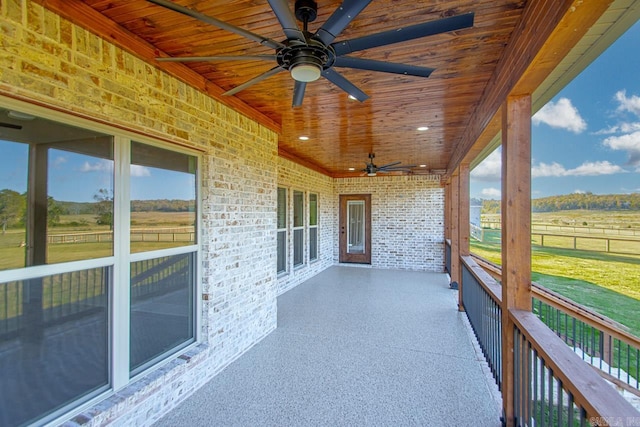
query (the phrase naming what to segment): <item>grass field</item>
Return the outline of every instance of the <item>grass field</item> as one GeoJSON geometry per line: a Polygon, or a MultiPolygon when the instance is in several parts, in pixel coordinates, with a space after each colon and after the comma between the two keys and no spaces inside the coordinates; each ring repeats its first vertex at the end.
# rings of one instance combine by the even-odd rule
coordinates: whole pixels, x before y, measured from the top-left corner
{"type": "MultiPolygon", "coordinates": [[[[102,242],[49,244],[47,248],[47,263],[55,263],[87,259],[93,259],[113,255],[111,237],[107,235],[102,242]]],[[[131,217],[131,228],[148,230],[186,227],[193,226],[195,222],[195,212],[132,212],[131,217]]],[[[4,234],[0,233],[0,270],[24,267],[26,253],[24,229],[8,229],[4,234]]],[[[99,225],[95,223],[95,215],[88,214],[84,215],[62,215],[59,224],[48,228],[48,236],[88,233],[109,233],[110,229],[109,225],[99,225]]],[[[191,243],[188,235],[179,237],[173,242],[171,236],[163,235],[159,236],[155,242],[139,242],[140,236],[135,236],[131,244],[132,253],[173,247],[191,243]]]]}
{"type": "MultiPolygon", "coordinates": [[[[640,336],[640,270],[640,253],[616,254],[602,252],[533,246],[532,251],[532,280],[552,290],[568,297],[628,327],[635,335],[640,336]]],[[[567,217],[589,223],[602,224],[606,219],[610,226],[640,223],[640,214],[636,213],[632,215],[628,212],[610,213],[608,218],[601,212],[595,212],[591,217],[586,211],[568,212],[567,217]]],[[[500,234],[498,230],[485,230],[485,239],[483,243],[472,240],[472,251],[498,264],[501,264],[500,243],[500,234]]],[[[558,212],[553,215],[542,215],[548,219],[557,219],[558,212]]]]}

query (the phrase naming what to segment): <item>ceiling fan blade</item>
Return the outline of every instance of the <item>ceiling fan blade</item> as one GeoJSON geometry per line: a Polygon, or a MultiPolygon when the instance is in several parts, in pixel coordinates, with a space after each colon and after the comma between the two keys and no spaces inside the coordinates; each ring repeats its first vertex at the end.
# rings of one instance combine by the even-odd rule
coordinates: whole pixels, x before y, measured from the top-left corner
{"type": "Polygon", "coordinates": [[[433,68],[423,67],[404,64],[392,63],[374,60],[342,56],[344,57],[337,57],[333,66],[340,67],[345,67],[358,69],[391,73],[424,77],[429,77],[434,70],[433,68]]]}
{"type": "Polygon", "coordinates": [[[269,3],[280,23],[287,39],[292,39],[305,40],[305,37],[303,33],[299,28],[294,15],[290,8],[289,8],[287,0],[268,0],[269,3]]]}
{"type": "Polygon", "coordinates": [[[378,169],[388,168],[394,166],[398,165],[402,162],[401,161],[397,161],[397,162],[390,163],[382,166],[379,166],[378,169]]]}
{"type": "Polygon", "coordinates": [[[405,167],[395,167],[390,168],[378,168],[379,171],[394,172],[411,172],[412,170],[411,168],[405,167]]]}
{"type": "Polygon", "coordinates": [[[276,49],[284,47],[282,43],[276,41],[259,35],[206,15],[191,9],[185,7],[168,0],[147,0],[147,1],[174,11],[191,17],[200,21],[237,34],[271,48],[276,49]]]}
{"type": "Polygon", "coordinates": [[[200,61],[204,62],[209,61],[215,61],[258,60],[271,60],[276,61],[277,59],[276,55],[249,55],[245,56],[205,56],[183,57],[162,57],[154,58],[159,62],[191,62],[200,61]]]}
{"type": "Polygon", "coordinates": [[[9,123],[4,123],[0,122],[0,127],[3,127],[11,129],[21,130],[22,128],[22,126],[9,123]]]}
{"type": "Polygon", "coordinates": [[[332,44],[335,51],[338,56],[376,47],[383,46],[433,35],[465,28],[473,26],[474,17],[474,13],[468,13],[405,27],[361,37],[332,44]]]}
{"type": "Polygon", "coordinates": [[[301,105],[303,100],[307,82],[303,82],[297,81],[296,80],[294,88],[294,92],[292,104],[292,107],[297,107],[301,105]]]}
{"type": "Polygon", "coordinates": [[[344,0],[342,4],[338,7],[325,23],[317,30],[315,37],[322,41],[327,47],[350,23],[372,0],[344,0]]]}
{"type": "Polygon", "coordinates": [[[344,77],[332,69],[330,68],[323,71],[322,75],[327,79],[347,93],[352,96],[359,101],[362,102],[369,98],[369,96],[361,90],[354,85],[344,77]]]}
{"type": "Polygon", "coordinates": [[[222,94],[228,96],[233,95],[261,81],[278,73],[279,72],[286,70],[278,65],[270,70],[242,84],[222,94]]]}

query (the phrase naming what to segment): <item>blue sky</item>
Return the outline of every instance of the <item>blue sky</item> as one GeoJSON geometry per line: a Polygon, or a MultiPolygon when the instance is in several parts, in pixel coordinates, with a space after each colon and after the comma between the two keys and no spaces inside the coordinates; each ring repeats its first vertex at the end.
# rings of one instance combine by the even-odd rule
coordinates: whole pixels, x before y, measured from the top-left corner
{"type": "MultiPolygon", "coordinates": [[[[67,151],[52,149],[49,153],[49,170],[48,195],[59,201],[92,202],[100,189],[107,189],[111,195],[113,191],[113,161],[67,151]]],[[[194,175],[156,168],[133,165],[131,169],[131,199],[138,200],[171,199],[190,200],[195,199],[194,175]],[[173,183],[169,187],[166,183],[173,183]]],[[[0,189],[8,188],[21,193],[26,192],[27,182],[28,146],[24,144],[0,141],[0,189]]]]}
{"type": "MultiPolygon", "coordinates": [[[[597,194],[625,193],[640,192],[640,20],[625,33],[532,118],[532,197],[536,198],[569,193],[590,192],[597,194]]],[[[497,149],[471,172],[471,196],[477,198],[500,199],[500,186],[501,150],[497,149]]]]}

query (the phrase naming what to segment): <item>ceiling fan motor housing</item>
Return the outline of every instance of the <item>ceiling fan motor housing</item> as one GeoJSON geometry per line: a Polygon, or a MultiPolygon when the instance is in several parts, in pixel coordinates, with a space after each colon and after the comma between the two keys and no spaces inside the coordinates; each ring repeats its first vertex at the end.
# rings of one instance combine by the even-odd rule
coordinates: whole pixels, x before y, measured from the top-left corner
{"type": "Polygon", "coordinates": [[[317,3],[313,0],[297,0],[295,3],[295,17],[306,25],[309,22],[313,22],[317,17],[317,3]]]}

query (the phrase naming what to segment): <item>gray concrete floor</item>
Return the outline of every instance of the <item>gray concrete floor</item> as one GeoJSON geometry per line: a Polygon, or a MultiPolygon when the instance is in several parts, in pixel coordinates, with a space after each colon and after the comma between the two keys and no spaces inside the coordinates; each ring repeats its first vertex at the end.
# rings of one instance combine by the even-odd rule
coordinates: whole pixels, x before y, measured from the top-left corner
{"type": "Polygon", "coordinates": [[[499,426],[500,409],[496,397],[496,389],[473,342],[466,318],[457,309],[457,292],[449,289],[446,275],[440,274],[334,266],[278,298],[278,328],[158,422],[156,426],[394,426],[418,425],[439,426],[499,426]]]}

